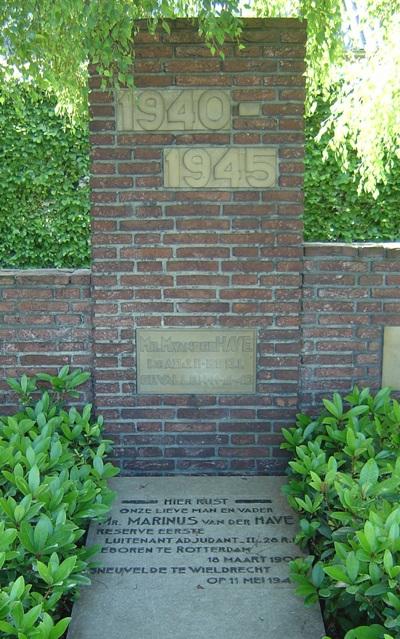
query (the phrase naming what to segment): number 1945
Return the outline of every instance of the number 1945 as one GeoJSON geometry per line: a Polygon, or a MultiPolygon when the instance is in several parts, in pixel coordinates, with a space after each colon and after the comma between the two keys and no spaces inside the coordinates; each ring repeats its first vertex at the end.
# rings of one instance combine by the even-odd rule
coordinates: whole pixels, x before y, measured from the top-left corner
{"type": "Polygon", "coordinates": [[[200,188],[213,188],[217,189],[230,188],[266,188],[275,186],[277,175],[277,158],[276,149],[257,147],[240,148],[236,147],[205,147],[201,148],[193,147],[179,147],[181,148],[165,149],[164,154],[164,186],[171,188],[183,188],[187,189],[200,188]]]}

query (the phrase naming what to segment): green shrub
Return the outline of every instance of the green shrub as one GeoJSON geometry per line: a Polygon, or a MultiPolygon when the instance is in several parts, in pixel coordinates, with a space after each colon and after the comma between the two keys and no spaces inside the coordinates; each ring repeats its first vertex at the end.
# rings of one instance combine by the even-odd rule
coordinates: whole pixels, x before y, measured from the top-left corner
{"type": "Polygon", "coordinates": [[[21,87],[6,84],[1,86],[0,97],[0,194],[0,268],[33,267],[81,267],[89,264],[89,150],[87,128],[71,128],[66,119],[55,114],[55,101],[40,95],[35,101],[31,92],[24,91],[21,87]]]}
{"type": "Polygon", "coordinates": [[[58,639],[65,631],[70,618],[62,618],[66,597],[73,598],[80,586],[91,582],[86,575],[90,560],[97,548],[86,548],[82,542],[89,520],[101,517],[109,510],[113,495],[107,486],[107,479],[119,471],[103,458],[109,449],[109,442],[102,439],[102,419],[92,420],[90,404],[81,411],[74,407],[66,411],[63,402],[67,394],[77,395],[76,388],[90,376],[79,371],[70,374],[68,367],[64,367],[56,377],[42,374],[30,379],[23,375],[20,381],[9,379],[9,384],[19,395],[23,405],[22,410],[13,416],[0,418],[0,637],[17,637],[21,639],[58,639]],[[34,399],[43,382],[50,387],[50,392],[43,390],[39,398],[34,399]]]}
{"type": "Polygon", "coordinates": [[[306,241],[391,241],[400,239],[400,158],[394,161],[387,183],[379,185],[379,195],[375,200],[372,195],[357,192],[358,182],[355,177],[356,155],[350,151],[349,155],[350,165],[347,171],[343,172],[333,153],[329,151],[326,161],[323,161],[323,153],[328,141],[328,134],[324,135],[320,142],[315,139],[327,114],[328,106],[320,100],[316,112],[306,119],[306,131],[305,181],[304,186],[305,195],[304,236],[306,241]]]}
{"type": "Polygon", "coordinates": [[[366,389],[360,391],[356,386],[343,404],[340,396],[335,394],[332,401],[324,400],[325,411],[316,419],[300,414],[295,427],[284,430],[285,443],[281,446],[292,453],[293,459],[289,462],[290,476],[286,490],[291,506],[301,513],[300,528],[297,541],[311,552],[309,556],[297,559],[291,565],[291,577],[297,584],[297,593],[303,596],[306,604],[314,604],[319,597],[323,603],[328,632],[337,627],[349,639],[373,639],[400,635],[400,404],[391,398],[389,389],[383,389],[374,396],[366,389]]]}

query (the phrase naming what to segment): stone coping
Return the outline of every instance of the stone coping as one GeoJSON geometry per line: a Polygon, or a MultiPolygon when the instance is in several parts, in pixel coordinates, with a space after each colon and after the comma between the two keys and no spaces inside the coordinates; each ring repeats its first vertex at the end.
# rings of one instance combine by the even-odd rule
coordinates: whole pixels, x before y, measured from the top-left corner
{"type": "MultiPolygon", "coordinates": [[[[352,243],[320,242],[304,242],[303,247],[305,257],[322,256],[320,257],[345,256],[352,256],[367,257],[379,256],[398,259],[400,256],[400,241],[398,242],[356,242],[352,243]]],[[[92,272],[92,268],[28,268],[0,269],[0,277],[9,276],[23,277],[42,276],[49,276],[60,275],[72,277],[81,276],[90,276],[92,272]]]]}

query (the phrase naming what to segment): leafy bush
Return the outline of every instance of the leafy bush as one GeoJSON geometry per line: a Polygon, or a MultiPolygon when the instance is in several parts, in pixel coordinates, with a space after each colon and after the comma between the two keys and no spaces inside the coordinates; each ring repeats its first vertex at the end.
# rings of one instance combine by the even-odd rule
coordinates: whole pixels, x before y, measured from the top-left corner
{"type": "Polygon", "coordinates": [[[9,379],[9,384],[19,395],[23,405],[22,410],[13,416],[0,418],[0,638],[17,637],[21,639],[59,639],[70,621],[62,616],[65,597],[72,598],[80,586],[91,582],[85,574],[96,548],[86,548],[82,542],[89,520],[103,516],[109,509],[113,496],[107,485],[107,479],[119,471],[110,463],[104,462],[104,457],[109,448],[109,442],[102,439],[102,419],[92,420],[90,404],[81,411],[74,407],[67,411],[62,404],[66,394],[78,395],[76,388],[90,377],[79,371],[70,374],[68,367],[64,367],[57,376],[42,374],[30,379],[23,375],[20,381],[9,379]],[[39,385],[45,382],[51,391],[44,390],[39,398],[34,399],[39,385]]]}
{"type": "Polygon", "coordinates": [[[306,604],[313,604],[319,597],[323,603],[328,632],[332,632],[336,626],[342,634],[347,632],[345,639],[370,639],[400,636],[400,423],[400,403],[390,397],[390,389],[384,388],[373,397],[368,388],[360,391],[356,386],[345,399],[348,405],[344,406],[341,396],[334,394],[333,401],[324,400],[325,411],[316,419],[300,414],[295,427],[284,430],[285,443],[281,446],[292,453],[293,459],[289,462],[290,476],[286,489],[289,501],[293,508],[301,513],[300,528],[297,541],[312,552],[309,556],[297,559],[291,564],[291,577],[297,584],[297,593],[303,596],[306,604]]]}
{"type": "Polygon", "coordinates": [[[379,185],[379,195],[375,200],[372,195],[364,193],[358,194],[357,190],[358,182],[355,177],[356,155],[349,150],[350,167],[345,173],[331,151],[328,153],[326,161],[322,160],[324,148],[329,140],[326,133],[319,142],[315,138],[328,112],[328,105],[320,101],[314,114],[306,118],[305,182],[304,186],[305,194],[304,233],[305,241],[387,241],[400,240],[400,158],[394,161],[387,183],[379,185]]]}
{"type": "Polygon", "coordinates": [[[34,99],[31,93],[11,84],[2,84],[0,92],[0,194],[0,267],[79,267],[89,264],[89,187],[88,183],[89,155],[87,128],[72,128],[66,119],[55,114],[55,102],[43,96],[34,99]]]}

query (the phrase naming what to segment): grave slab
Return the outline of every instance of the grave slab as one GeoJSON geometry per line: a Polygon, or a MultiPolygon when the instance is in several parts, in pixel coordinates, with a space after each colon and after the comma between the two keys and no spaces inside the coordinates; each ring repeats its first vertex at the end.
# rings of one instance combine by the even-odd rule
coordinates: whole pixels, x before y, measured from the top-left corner
{"type": "Polygon", "coordinates": [[[117,494],[110,516],[105,523],[90,526],[88,544],[100,544],[99,565],[92,569],[92,585],[84,590],[74,607],[68,639],[246,639],[320,639],[325,634],[319,607],[305,608],[301,598],[297,597],[288,577],[288,562],[302,553],[293,541],[297,528],[297,517],[289,507],[282,492],[285,477],[143,477],[114,479],[111,483],[117,494]]]}

